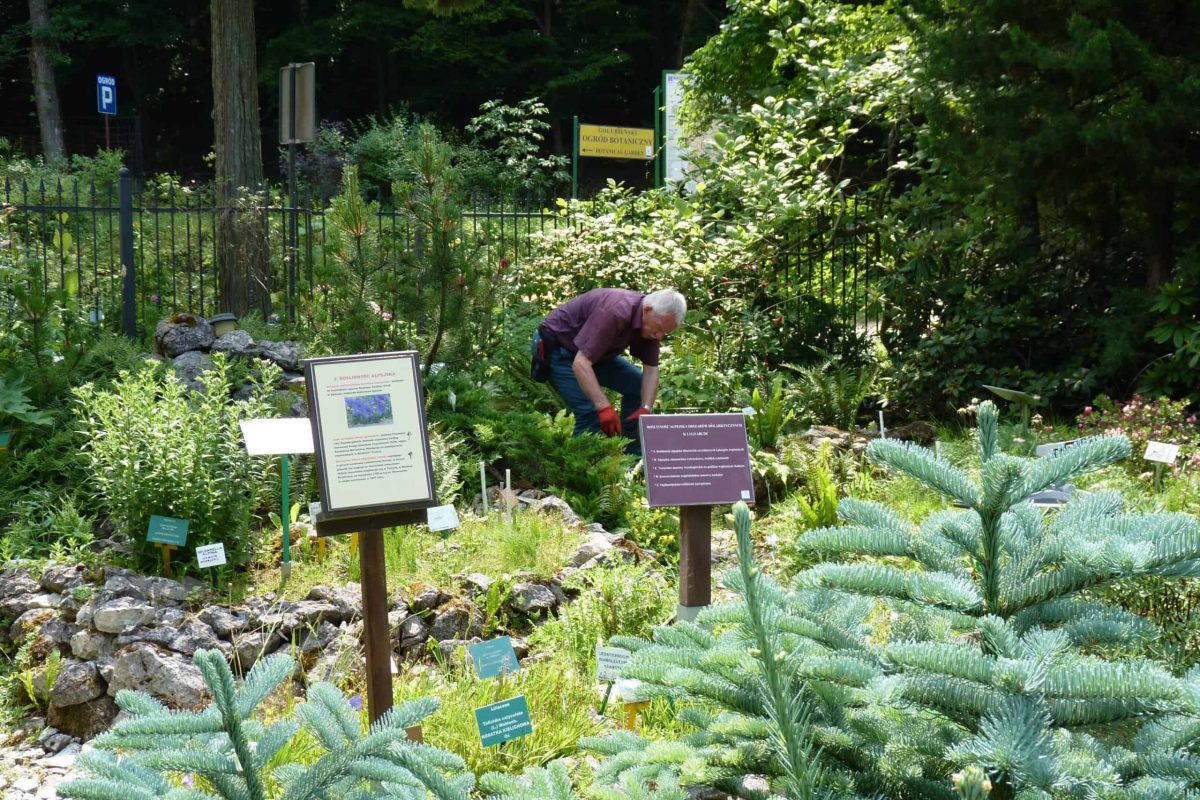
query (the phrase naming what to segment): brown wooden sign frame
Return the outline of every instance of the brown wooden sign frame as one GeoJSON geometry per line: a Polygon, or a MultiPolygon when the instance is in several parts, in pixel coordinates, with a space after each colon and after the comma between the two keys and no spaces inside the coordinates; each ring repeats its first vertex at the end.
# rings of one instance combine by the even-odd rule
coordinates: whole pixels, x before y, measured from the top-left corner
{"type": "Polygon", "coordinates": [[[313,442],[317,465],[317,476],[322,499],[322,514],[314,521],[319,535],[333,535],[421,522],[424,510],[438,504],[431,460],[423,398],[424,393],[419,364],[419,355],[414,351],[395,352],[307,359],[304,362],[307,398],[313,430],[313,442]],[[331,364],[362,363],[365,368],[373,362],[407,360],[411,363],[419,423],[420,447],[426,471],[428,492],[424,498],[398,503],[385,503],[330,509],[329,475],[324,450],[323,427],[318,400],[320,387],[317,375],[319,367],[331,364]]]}

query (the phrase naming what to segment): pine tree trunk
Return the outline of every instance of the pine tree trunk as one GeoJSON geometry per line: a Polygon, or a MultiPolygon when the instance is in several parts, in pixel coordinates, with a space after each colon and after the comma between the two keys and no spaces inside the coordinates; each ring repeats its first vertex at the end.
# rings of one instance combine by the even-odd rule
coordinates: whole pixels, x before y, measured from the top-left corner
{"type": "Polygon", "coordinates": [[[48,36],[50,22],[48,0],[29,0],[31,32],[31,43],[29,56],[43,155],[48,162],[61,162],[65,157],[62,120],[54,67],[51,57],[52,44],[48,36]]]}
{"type": "Polygon", "coordinates": [[[239,189],[257,190],[263,178],[259,113],[253,0],[211,0],[212,78],[214,109],[214,143],[217,191],[220,208],[217,223],[218,299],[220,310],[242,315],[250,308],[251,294],[269,303],[269,284],[266,273],[266,249],[262,239],[261,216],[238,209],[239,189]]]}
{"type": "Polygon", "coordinates": [[[1174,250],[1175,188],[1170,181],[1156,183],[1151,187],[1147,201],[1148,236],[1146,250],[1146,289],[1157,290],[1168,280],[1173,270],[1174,250]]]}

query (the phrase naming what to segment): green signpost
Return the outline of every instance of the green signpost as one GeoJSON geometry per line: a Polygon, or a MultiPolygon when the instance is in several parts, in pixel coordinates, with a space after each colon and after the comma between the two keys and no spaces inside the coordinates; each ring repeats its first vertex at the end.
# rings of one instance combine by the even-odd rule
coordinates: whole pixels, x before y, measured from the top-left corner
{"type": "Polygon", "coordinates": [[[148,528],[147,541],[156,545],[161,551],[163,562],[163,577],[170,577],[171,555],[172,551],[186,545],[188,535],[189,521],[187,520],[157,515],[151,515],[148,528]]]}

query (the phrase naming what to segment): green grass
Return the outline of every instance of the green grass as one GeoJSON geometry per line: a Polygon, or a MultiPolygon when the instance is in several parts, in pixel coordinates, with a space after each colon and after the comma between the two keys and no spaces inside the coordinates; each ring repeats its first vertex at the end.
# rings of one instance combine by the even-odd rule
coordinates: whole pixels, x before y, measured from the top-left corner
{"type": "MultiPolygon", "coordinates": [[[[557,517],[518,512],[510,525],[501,514],[495,513],[484,519],[464,519],[462,525],[445,537],[422,526],[391,527],[383,532],[388,585],[394,587],[423,583],[449,589],[454,574],[481,572],[495,578],[525,570],[547,577],[566,564],[567,558],[583,540],[578,531],[564,527],[557,517]]],[[[287,586],[280,589],[279,555],[259,558],[260,566],[240,595],[249,596],[266,591],[279,591],[284,598],[302,599],[314,585],[359,581],[360,567],[357,552],[352,549],[350,535],[327,537],[325,560],[320,560],[315,542],[293,543],[291,577],[287,586]]]]}

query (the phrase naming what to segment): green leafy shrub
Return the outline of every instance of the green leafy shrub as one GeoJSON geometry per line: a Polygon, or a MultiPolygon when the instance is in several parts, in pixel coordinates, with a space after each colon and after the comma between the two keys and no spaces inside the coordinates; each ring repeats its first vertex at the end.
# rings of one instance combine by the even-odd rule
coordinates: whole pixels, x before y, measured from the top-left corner
{"type": "Polygon", "coordinates": [[[530,645],[536,652],[549,652],[568,660],[584,674],[594,676],[596,643],[606,643],[614,636],[649,636],[654,626],[667,619],[676,607],[676,589],[658,569],[645,565],[622,564],[610,567],[599,567],[571,577],[566,584],[566,589],[578,591],[579,596],[561,609],[559,616],[538,627],[530,637],[530,645]]]}
{"type": "Polygon", "coordinates": [[[132,800],[136,798],[188,798],[192,800],[299,800],[316,797],[359,799],[415,800],[431,796],[444,800],[466,800],[475,779],[463,771],[463,761],[451,753],[407,740],[405,728],[419,723],[438,707],[434,700],[416,700],[393,708],[363,732],[360,715],[331,684],[319,684],[309,689],[307,702],[297,706],[293,716],[265,725],[254,717],[261,704],[294,672],[294,662],[289,656],[275,655],[258,663],[238,687],[220,652],[200,650],[193,656],[214,699],[206,710],[195,712],[171,711],[145,693],[122,691],[116,701],[130,717],[94,741],[98,750],[83,755],[78,762],[87,775],[59,786],[60,796],[82,800],[132,800]],[[318,757],[311,763],[278,763],[274,758],[303,730],[316,740],[318,757]]]}
{"type": "Polygon", "coordinates": [[[1180,449],[1174,472],[1184,472],[1195,469],[1200,463],[1200,428],[1195,414],[1190,412],[1186,401],[1174,401],[1164,397],[1151,400],[1135,394],[1128,402],[1120,403],[1102,394],[1075,419],[1079,435],[1112,434],[1125,436],[1130,440],[1132,457],[1124,466],[1135,475],[1151,467],[1142,458],[1149,440],[1178,444],[1180,449]]]}
{"type": "Polygon", "coordinates": [[[153,571],[159,554],[145,539],[149,517],[156,514],[189,520],[189,547],[223,541],[230,565],[245,565],[254,549],[248,524],[264,481],[264,466],[246,454],[238,423],[243,419],[269,416],[267,401],[276,371],[264,368],[258,390],[251,400],[229,402],[228,364],[220,353],[213,356],[213,368],[202,376],[203,391],[191,394],[176,378],[155,364],[122,373],[110,390],[87,384],[75,390],[78,406],[78,422],[84,437],[84,457],[89,472],[88,485],[100,507],[130,542],[142,568],[153,571]]]}
{"type": "Polygon", "coordinates": [[[751,442],[758,447],[771,450],[775,449],[780,435],[789,422],[795,417],[795,412],[789,408],[784,393],[782,376],[776,376],[772,382],[769,391],[764,393],[760,387],[755,387],[751,395],[749,407],[753,410],[754,414],[747,414],[747,427],[751,442]]]}

